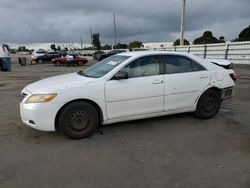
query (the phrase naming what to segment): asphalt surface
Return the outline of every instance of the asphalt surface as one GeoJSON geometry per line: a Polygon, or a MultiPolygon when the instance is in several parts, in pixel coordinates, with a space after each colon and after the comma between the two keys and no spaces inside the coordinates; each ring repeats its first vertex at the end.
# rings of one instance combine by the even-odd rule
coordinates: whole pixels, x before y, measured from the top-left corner
{"type": "Polygon", "coordinates": [[[235,97],[224,102],[220,111],[215,118],[207,120],[199,120],[191,114],[181,114],[136,121],[115,124],[104,126],[91,137],[83,140],[70,140],[56,132],[49,133],[37,131],[25,126],[21,122],[19,112],[19,96],[21,89],[31,82],[50,76],[80,70],[86,67],[56,67],[52,65],[37,65],[22,67],[17,64],[12,64],[12,72],[0,72],[0,188],[17,187],[73,187],[96,188],[115,188],[119,187],[168,188],[246,188],[250,188],[250,67],[236,67],[235,69],[239,76],[235,97]]]}

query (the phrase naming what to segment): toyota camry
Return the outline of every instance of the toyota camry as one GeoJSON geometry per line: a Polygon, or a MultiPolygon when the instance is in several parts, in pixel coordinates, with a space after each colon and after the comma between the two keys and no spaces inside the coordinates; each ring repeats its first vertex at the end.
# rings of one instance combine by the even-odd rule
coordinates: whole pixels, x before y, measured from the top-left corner
{"type": "Polygon", "coordinates": [[[43,131],[52,131],[59,130],[65,135],[73,139],[79,139],[87,137],[94,133],[99,126],[112,123],[166,115],[187,112],[193,112],[197,117],[205,119],[211,118],[215,116],[219,110],[223,100],[232,97],[234,92],[236,76],[235,72],[230,68],[226,68],[212,62],[187,53],[169,52],[157,52],[146,51],[142,52],[128,52],[115,55],[103,60],[83,71],[51,77],[39,81],[31,84],[24,88],[21,93],[20,110],[22,122],[31,127],[43,131]]]}

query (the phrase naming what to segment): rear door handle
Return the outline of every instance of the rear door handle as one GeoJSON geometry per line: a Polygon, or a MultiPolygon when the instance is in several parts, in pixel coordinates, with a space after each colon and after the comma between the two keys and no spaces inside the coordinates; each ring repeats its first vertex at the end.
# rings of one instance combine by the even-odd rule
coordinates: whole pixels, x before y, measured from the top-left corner
{"type": "Polygon", "coordinates": [[[161,84],[165,81],[161,80],[156,80],[151,83],[153,84],[161,84]]]}

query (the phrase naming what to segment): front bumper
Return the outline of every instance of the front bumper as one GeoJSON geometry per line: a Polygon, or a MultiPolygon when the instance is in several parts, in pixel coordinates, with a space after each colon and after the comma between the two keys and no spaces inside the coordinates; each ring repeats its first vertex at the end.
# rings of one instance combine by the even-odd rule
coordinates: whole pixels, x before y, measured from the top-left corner
{"type": "Polygon", "coordinates": [[[58,112],[62,105],[56,104],[51,102],[43,103],[37,103],[25,104],[25,100],[31,95],[27,94],[24,99],[20,102],[20,113],[22,121],[24,124],[35,129],[43,131],[55,131],[55,120],[57,112],[58,112]]]}

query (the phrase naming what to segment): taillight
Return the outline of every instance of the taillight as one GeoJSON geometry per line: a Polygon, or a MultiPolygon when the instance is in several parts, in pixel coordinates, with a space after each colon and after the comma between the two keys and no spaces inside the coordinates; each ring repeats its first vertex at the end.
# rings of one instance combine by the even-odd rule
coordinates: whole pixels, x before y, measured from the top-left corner
{"type": "Polygon", "coordinates": [[[230,73],[230,76],[234,82],[235,81],[237,80],[237,74],[235,73],[230,73]]]}

